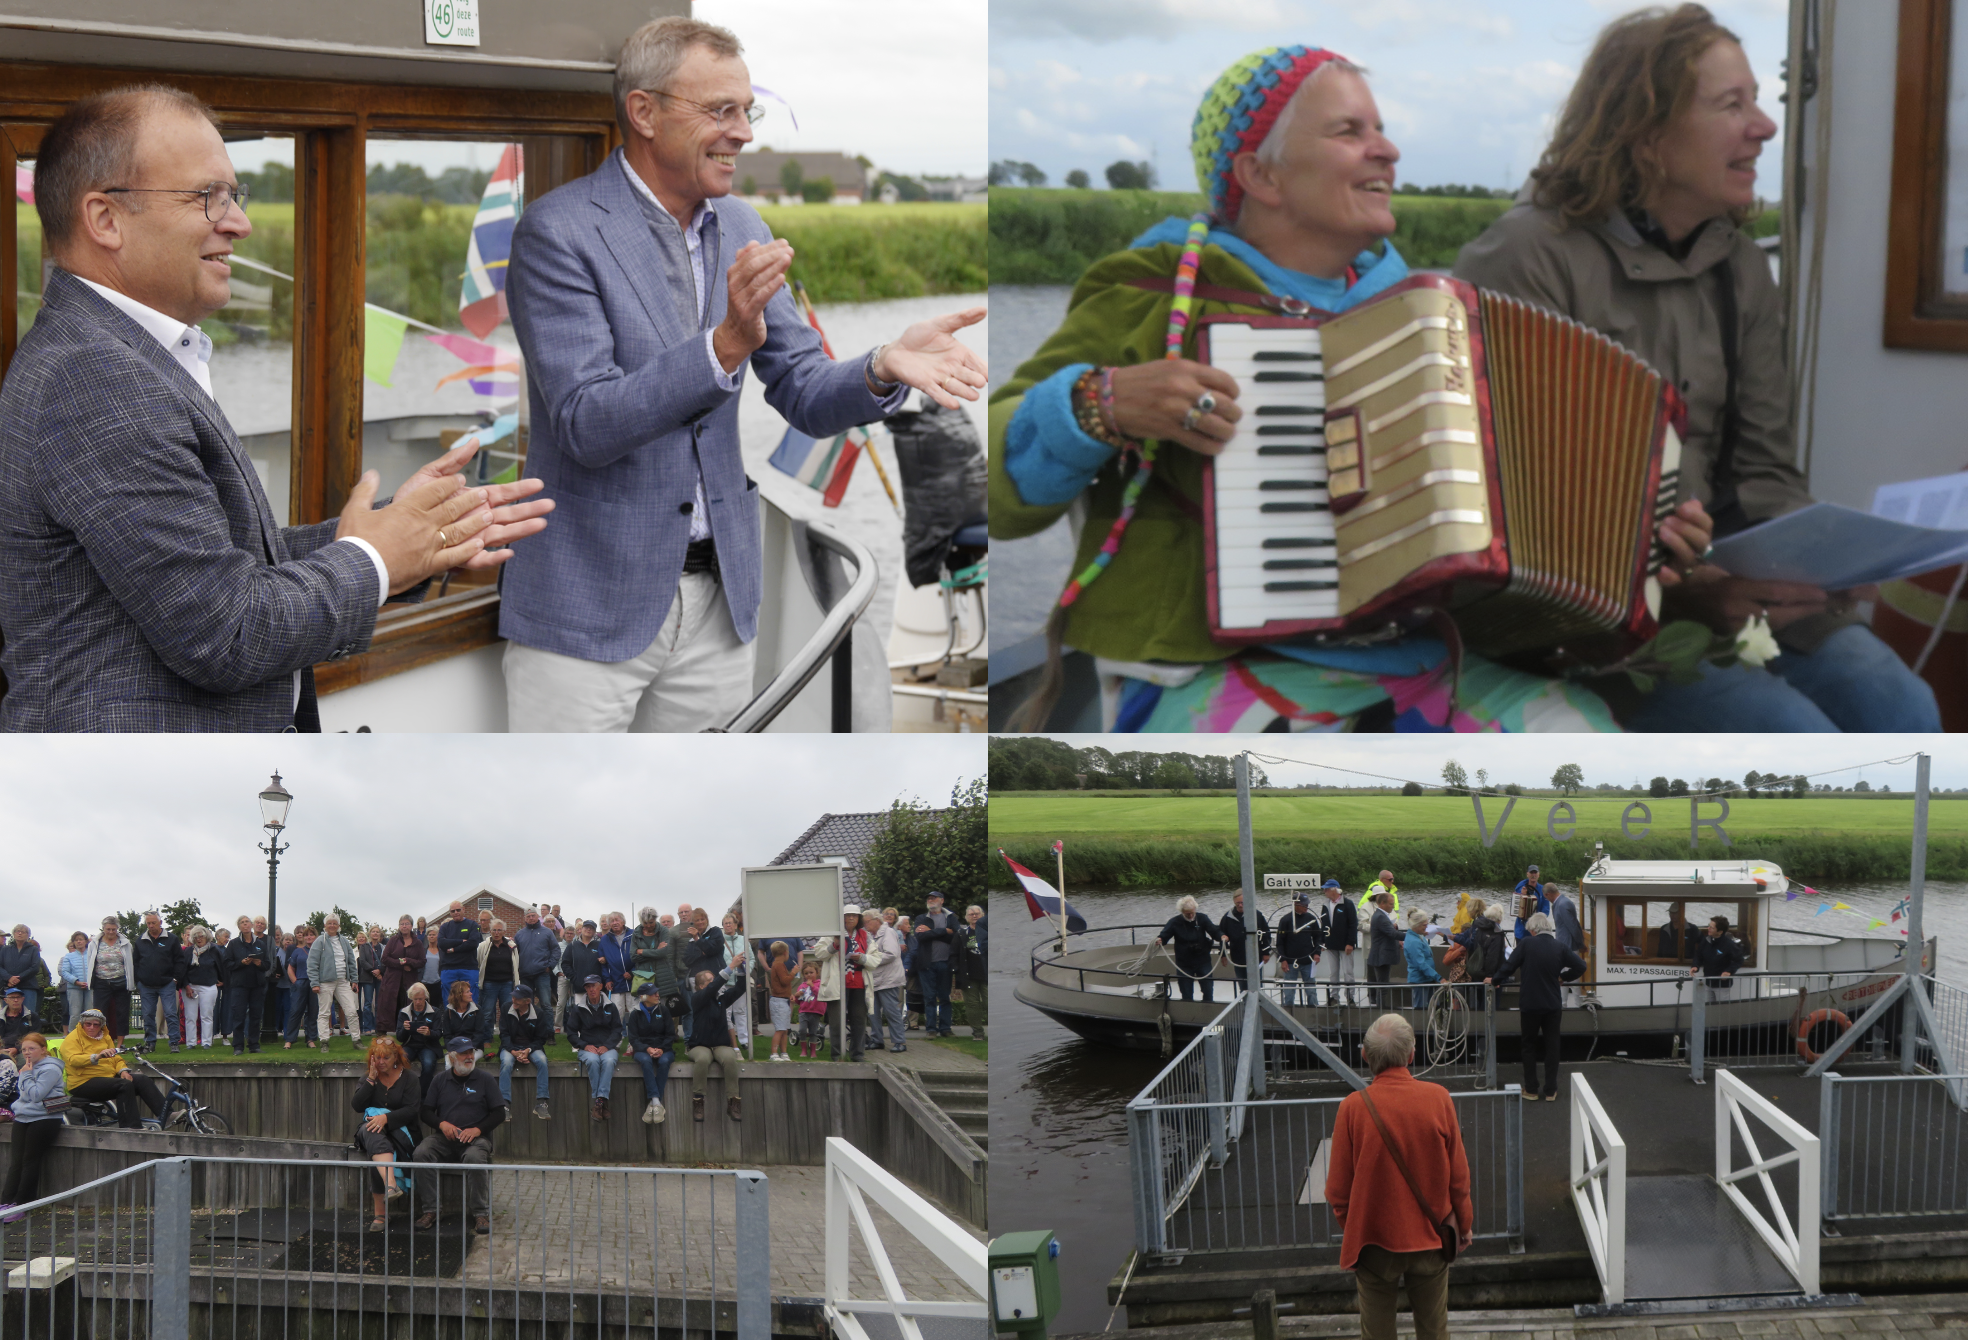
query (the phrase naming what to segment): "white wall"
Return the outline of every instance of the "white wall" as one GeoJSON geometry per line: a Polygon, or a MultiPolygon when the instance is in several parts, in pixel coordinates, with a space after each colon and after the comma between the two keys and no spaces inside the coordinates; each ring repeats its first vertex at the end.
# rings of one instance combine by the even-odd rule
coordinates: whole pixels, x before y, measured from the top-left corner
{"type": "MultiPolygon", "coordinates": [[[[1968,355],[1886,348],[1883,333],[1897,39],[1897,6],[1871,0],[1840,4],[1833,53],[1833,109],[1823,267],[1820,345],[1813,395],[1817,429],[1808,464],[1812,493],[1821,499],[1869,509],[1877,485],[1955,471],[1968,465],[1968,355]]],[[[1798,249],[1785,245],[1785,266],[1804,261],[1798,249]]],[[[1805,200],[1815,194],[1807,180],[1805,200]]]]}

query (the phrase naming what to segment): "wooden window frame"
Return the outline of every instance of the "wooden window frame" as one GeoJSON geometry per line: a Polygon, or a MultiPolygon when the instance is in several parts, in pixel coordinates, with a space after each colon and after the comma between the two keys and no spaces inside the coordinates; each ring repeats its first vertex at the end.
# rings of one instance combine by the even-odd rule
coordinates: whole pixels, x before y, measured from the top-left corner
{"type": "MultiPolygon", "coordinates": [[[[1619,896],[1609,900],[1609,928],[1621,924],[1617,914],[1622,910],[1640,909],[1643,951],[1651,948],[1660,928],[1646,921],[1646,908],[1651,903],[1664,903],[1670,908],[1681,906],[1685,913],[1686,903],[1705,902],[1720,905],[1734,905],[1735,913],[1731,915],[1731,932],[1745,945],[1745,968],[1756,966],[1757,919],[1761,913],[1760,900],[1747,897],[1733,899],[1673,898],[1619,896]]],[[[1692,967],[1693,957],[1666,958],[1644,952],[1639,955],[1626,955],[1620,941],[1613,937],[1609,943],[1608,969],[1616,965],[1692,967]]],[[[1684,922],[1684,952],[1687,923],[1684,922]]],[[[1699,926],[1707,926],[1705,918],[1699,926]]]]}
{"type": "MultiPolygon", "coordinates": [[[[592,172],[619,142],[611,94],[224,77],[200,74],[0,61],[0,170],[9,182],[18,159],[32,156],[46,126],[82,96],[136,82],[168,82],[211,105],[221,124],[295,136],[295,347],[290,524],[311,524],[337,515],[362,471],[366,192],[366,148],[371,136],[492,139],[526,144],[529,199],[592,172]]],[[[476,587],[414,605],[392,605],[380,612],[369,650],[316,668],[317,689],[324,695],[498,643],[498,588],[476,587]]],[[[18,258],[15,210],[0,213],[0,381],[18,343],[18,258]]]]}
{"type": "Polygon", "coordinates": [[[1942,289],[1942,234],[1947,166],[1947,111],[1949,66],[1954,0],[1900,0],[1883,342],[1887,347],[1968,352],[1968,294],[1950,297],[1942,289]]]}

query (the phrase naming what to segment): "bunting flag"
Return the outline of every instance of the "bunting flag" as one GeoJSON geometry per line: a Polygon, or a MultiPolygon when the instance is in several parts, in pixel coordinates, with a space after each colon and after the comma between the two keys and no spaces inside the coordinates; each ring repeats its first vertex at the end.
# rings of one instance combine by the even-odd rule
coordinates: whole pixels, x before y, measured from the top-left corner
{"type": "Polygon", "coordinates": [[[1849,905],[1842,902],[1835,902],[1833,905],[1835,910],[1850,911],[1856,910],[1849,905]]]}
{"type": "Polygon", "coordinates": [[[1055,840],[1052,849],[1055,854],[1063,854],[1063,840],[1055,840]]]}
{"type": "Polygon", "coordinates": [[[1868,922],[1868,929],[1873,929],[1885,926],[1887,922],[1883,920],[1875,919],[1868,922]]]}
{"type": "Polygon", "coordinates": [[[1832,909],[1831,904],[1825,903],[1821,903],[1814,915],[1822,915],[1832,909]]]}
{"type": "Polygon", "coordinates": [[[391,386],[394,369],[407,331],[407,318],[373,305],[365,305],[364,370],[367,379],[385,387],[391,386]]]}
{"type": "Polygon", "coordinates": [[[1909,899],[1903,898],[1891,911],[1891,919],[1896,922],[1904,919],[1908,915],[1909,905],[1909,899]]]}
{"type": "Polygon", "coordinates": [[[33,190],[34,174],[32,168],[16,163],[16,195],[19,202],[31,205],[36,204],[33,190]]]}
{"type": "MultiPolygon", "coordinates": [[[[1048,883],[999,849],[999,854],[1021,884],[1032,919],[1059,918],[1063,901],[1059,893],[1048,883]]],[[[1085,920],[1069,903],[1064,905],[1067,929],[1072,932],[1083,932],[1088,928],[1085,920]]]]}
{"type": "Polygon", "coordinates": [[[460,320],[475,335],[483,339],[508,316],[505,288],[512,232],[523,205],[523,165],[520,145],[507,144],[487,186],[472,226],[459,302],[460,320]]]}
{"type": "Polygon", "coordinates": [[[830,439],[817,440],[790,426],[768,462],[783,473],[821,493],[824,507],[839,507],[861,452],[870,442],[865,428],[857,427],[830,439]]]}

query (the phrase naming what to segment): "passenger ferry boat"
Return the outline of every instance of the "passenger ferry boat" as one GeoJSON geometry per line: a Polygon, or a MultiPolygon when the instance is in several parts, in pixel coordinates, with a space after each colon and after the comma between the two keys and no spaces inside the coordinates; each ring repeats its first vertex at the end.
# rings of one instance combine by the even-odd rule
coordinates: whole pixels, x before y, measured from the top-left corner
{"type": "MultiPolygon", "coordinates": [[[[1857,1020],[1868,1002],[1905,970],[1904,939],[1833,936],[1776,925],[1778,909],[1797,895],[1779,866],[1763,860],[1622,861],[1601,856],[1569,892],[1579,902],[1588,970],[1571,999],[1564,1031],[1573,1038],[1589,1033],[1603,1050],[1668,1051],[1692,1028],[1697,979],[1691,977],[1693,940],[1715,915],[1725,916],[1744,951],[1743,972],[1707,995],[1708,1026],[1769,1035],[1825,1011],[1824,1026],[1857,1020]]],[[[1091,1041],[1131,1048],[1163,1048],[1165,1031],[1177,1046],[1215,1018],[1236,989],[1237,970],[1221,955],[1214,966],[1214,1002],[1181,1000],[1178,973],[1166,949],[1153,944],[1163,924],[1098,928],[1050,940],[1031,955],[1028,972],[1013,991],[1016,998],[1091,1041]]],[[[1358,1031],[1384,1008],[1409,1008],[1407,984],[1378,989],[1388,998],[1384,1006],[1288,1003],[1287,1008],[1311,1030],[1358,1031]]],[[[1513,1046],[1519,1031],[1516,991],[1507,985],[1496,1000],[1496,1034],[1513,1046]]],[[[1932,972],[1937,941],[1928,937],[1920,971],[1932,972]]],[[[1275,965],[1266,965],[1266,990],[1276,990],[1275,965]]],[[[1438,969],[1447,947],[1435,936],[1438,969]]],[[[1823,1037],[1814,1027],[1806,1042],[1823,1037]]]]}

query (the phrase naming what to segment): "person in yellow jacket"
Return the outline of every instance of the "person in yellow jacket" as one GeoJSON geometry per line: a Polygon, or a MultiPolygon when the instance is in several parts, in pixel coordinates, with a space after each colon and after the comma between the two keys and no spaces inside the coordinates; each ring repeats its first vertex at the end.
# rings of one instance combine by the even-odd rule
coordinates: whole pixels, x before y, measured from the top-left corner
{"type": "Polygon", "coordinates": [[[1379,872],[1379,879],[1369,886],[1365,894],[1358,904],[1363,926],[1370,922],[1376,899],[1384,892],[1394,899],[1391,911],[1398,916],[1399,909],[1398,890],[1394,883],[1391,871],[1384,869],[1379,872]]]}
{"type": "Polygon", "coordinates": [[[141,1077],[122,1064],[114,1039],[110,1038],[103,1012],[93,1009],[83,1011],[75,1027],[63,1040],[60,1048],[65,1070],[65,1083],[73,1102],[114,1102],[120,1128],[137,1129],[143,1124],[137,1102],[139,1098],[157,1119],[162,1117],[164,1101],[155,1083],[146,1077],[141,1077]]]}

